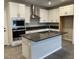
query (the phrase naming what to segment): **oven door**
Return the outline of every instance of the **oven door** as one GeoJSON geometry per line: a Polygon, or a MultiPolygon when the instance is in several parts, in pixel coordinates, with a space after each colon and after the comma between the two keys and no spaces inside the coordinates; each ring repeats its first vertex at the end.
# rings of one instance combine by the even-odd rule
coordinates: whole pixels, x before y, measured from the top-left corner
{"type": "MultiPolygon", "coordinates": [[[[25,30],[21,30],[23,31],[13,31],[13,38],[17,38],[21,37],[22,34],[25,34],[25,30]]],[[[13,41],[19,40],[17,39],[13,39],[13,41]]]]}

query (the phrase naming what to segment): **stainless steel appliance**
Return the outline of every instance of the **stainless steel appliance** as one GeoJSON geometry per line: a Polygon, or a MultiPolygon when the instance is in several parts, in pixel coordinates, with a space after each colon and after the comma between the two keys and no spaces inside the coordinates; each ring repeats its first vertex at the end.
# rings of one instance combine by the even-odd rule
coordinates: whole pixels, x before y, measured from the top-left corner
{"type": "Polygon", "coordinates": [[[21,20],[15,19],[17,20],[13,20],[12,23],[12,28],[24,27],[25,27],[25,20],[23,19],[19,19],[21,20]]]}
{"type": "Polygon", "coordinates": [[[25,34],[25,20],[20,18],[14,18],[12,21],[12,29],[13,37],[13,41],[22,40],[20,38],[21,36],[19,35],[25,34]]]}

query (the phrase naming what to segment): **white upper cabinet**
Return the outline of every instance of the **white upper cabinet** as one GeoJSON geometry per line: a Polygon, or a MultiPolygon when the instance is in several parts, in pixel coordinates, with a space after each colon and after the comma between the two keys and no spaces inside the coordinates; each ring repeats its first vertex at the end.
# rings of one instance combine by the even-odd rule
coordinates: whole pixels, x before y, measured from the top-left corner
{"type": "Polygon", "coordinates": [[[59,22],[60,21],[59,12],[59,8],[54,9],[50,10],[49,10],[48,14],[49,22],[59,22]]]}
{"type": "Polygon", "coordinates": [[[9,5],[10,17],[18,17],[25,18],[25,5],[23,4],[21,4],[13,2],[9,2],[9,5]]]}
{"type": "Polygon", "coordinates": [[[9,9],[10,17],[17,17],[18,11],[18,4],[17,3],[9,2],[9,9]]]}
{"type": "Polygon", "coordinates": [[[19,8],[19,14],[21,18],[25,18],[25,5],[23,4],[18,4],[19,8]]]}
{"type": "Polygon", "coordinates": [[[26,10],[25,14],[26,16],[25,17],[25,21],[26,23],[30,23],[30,15],[31,15],[30,11],[30,7],[28,6],[26,6],[26,10]]]}
{"type": "Polygon", "coordinates": [[[64,16],[73,15],[74,13],[74,8],[73,4],[71,5],[63,6],[59,8],[60,12],[60,16],[64,16]]]}
{"type": "Polygon", "coordinates": [[[40,22],[48,22],[48,10],[42,9],[40,9],[40,22]]]}

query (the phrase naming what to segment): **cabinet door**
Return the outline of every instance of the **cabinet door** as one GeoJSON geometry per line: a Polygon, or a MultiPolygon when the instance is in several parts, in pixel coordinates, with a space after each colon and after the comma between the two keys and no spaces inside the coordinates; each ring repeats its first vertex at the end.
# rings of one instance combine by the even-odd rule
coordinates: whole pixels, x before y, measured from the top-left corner
{"type": "Polygon", "coordinates": [[[59,8],[54,9],[50,10],[49,11],[49,17],[48,15],[49,19],[49,22],[59,22],[59,8]]]}
{"type": "Polygon", "coordinates": [[[18,4],[17,3],[9,2],[9,5],[10,17],[17,17],[18,13],[19,13],[18,8],[18,4]]]}
{"type": "Polygon", "coordinates": [[[60,13],[59,11],[60,16],[64,16],[67,12],[65,8],[66,7],[60,7],[59,9],[60,13]]]}
{"type": "Polygon", "coordinates": [[[40,22],[44,22],[43,15],[44,17],[43,10],[43,9],[40,9],[40,22]]]}
{"type": "Polygon", "coordinates": [[[25,21],[26,23],[30,23],[30,7],[28,6],[26,6],[25,11],[25,21]]]}
{"type": "Polygon", "coordinates": [[[27,39],[22,37],[22,54],[25,58],[30,59],[31,59],[31,42],[27,39]]]}
{"type": "Polygon", "coordinates": [[[48,22],[48,10],[42,9],[40,9],[40,22],[48,22]]]}
{"type": "Polygon", "coordinates": [[[23,4],[18,4],[19,9],[19,13],[21,18],[25,18],[25,5],[23,4]]]}
{"type": "Polygon", "coordinates": [[[73,5],[69,5],[69,13],[70,15],[74,15],[74,5],[72,4],[73,5]]]}
{"type": "Polygon", "coordinates": [[[7,23],[7,16],[6,18],[7,14],[6,16],[6,10],[4,10],[4,45],[8,45],[9,44],[8,41],[8,34],[7,23]]]}
{"type": "Polygon", "coordinates": [[[63,7],[66,8],[67,14],[65,15],[73,15],[73,5],[70,5],[63,7]]]}
{"type": "Polygon", "coordinates": [[[45,22],[48,22],[48,10],[45,10],[44,13],[43,19],[44,17],[45,22]]]}
{"type": "Polygon", "coordinates": [[[73,15],[73,3],[72,5],[64,6],[59,8],[60,12],[60,16],[62,16],[73,15]]]}
{"type": "Polygon", "coordinates": [[[55,11],[55,18],[56,22],[60,22],[59,10],[59,9],[58,7],[55,11]]]}

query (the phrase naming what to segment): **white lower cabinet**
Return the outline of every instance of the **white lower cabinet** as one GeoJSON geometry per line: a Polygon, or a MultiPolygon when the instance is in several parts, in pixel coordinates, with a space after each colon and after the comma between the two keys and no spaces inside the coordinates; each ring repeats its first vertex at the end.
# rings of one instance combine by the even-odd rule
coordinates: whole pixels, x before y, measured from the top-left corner
{"type": "Polygon", "coordinates": [[[24,38],[22,38],[22,54],[25,58],[30,59],[31,59],[31,45],[29,45],[30,41],[24,38]]]}

